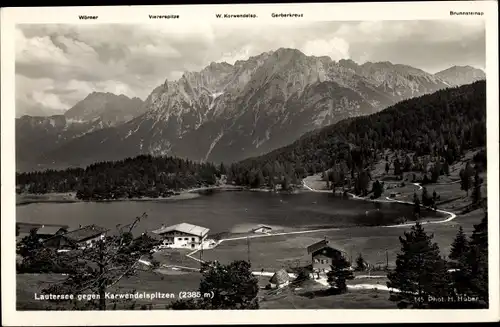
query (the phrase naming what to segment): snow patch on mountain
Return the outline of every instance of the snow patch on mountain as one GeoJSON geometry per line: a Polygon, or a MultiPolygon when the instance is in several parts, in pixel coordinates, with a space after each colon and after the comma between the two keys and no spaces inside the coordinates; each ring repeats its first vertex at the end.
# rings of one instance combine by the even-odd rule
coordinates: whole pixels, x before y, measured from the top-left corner
{"type": "Polygon", "coordinates": [[[148,150],[152,155],[161,156],[166,156],[171,154],[172,146],[171,142],[168,141],[164,139],[161,140],[156,142],[154,142],[149,146],[148,150]]]}
{"type": "Polygon", "coordinates": [[[217,97],[218,97],[224,94],[224,92],[217,92],[213,93],[210,95],[214,101],[217,97]]]}
{"type": "Polygon", "coordinates": [[[221,131],[212,142],[210,145],[208,150],[206,154],[205,155],[204,160],[207,161],[213,149],[222,137],[223,137],[224,133],[225,132],[221,131]]]}
{"type": "Polygon", "coordinates": [[[257,148],[258,148],[266,142],[270,140],[271,131],[268,128],[265,133],[265,137],[261,139],[258,138],[253,141],[252,144],[254,144],[256,149],[257,148]]]}

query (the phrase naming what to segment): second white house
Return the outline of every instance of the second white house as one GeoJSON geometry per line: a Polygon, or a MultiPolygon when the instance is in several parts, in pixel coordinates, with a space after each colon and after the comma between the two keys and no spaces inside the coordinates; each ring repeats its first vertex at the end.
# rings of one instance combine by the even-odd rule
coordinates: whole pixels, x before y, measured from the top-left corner
{"type": "Polygon", "coordinates": [[[161,236],[163,239],[163,245],[167,247],[174,248],[189,248],[194,249],[200,246],[205,240],[210,229],[203,227],[186,223],[182,223],[175,225],[166,227],[164,226],[151,232],[161,236]]]}

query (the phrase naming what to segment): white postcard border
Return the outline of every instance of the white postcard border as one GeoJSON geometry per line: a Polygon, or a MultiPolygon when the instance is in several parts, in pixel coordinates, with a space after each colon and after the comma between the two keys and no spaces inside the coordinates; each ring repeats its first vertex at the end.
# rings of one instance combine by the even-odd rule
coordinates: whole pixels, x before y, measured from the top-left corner
{"type": "Polygon", "coordinates": [[[158,6],[12,8],[3,8],[1,12],[1,152],[2,253],[2,318],[5,325],[58,325],[179,324],[213,324],[272,323],[276,324],[358,322],[437,322],[494,321],[499,319],[499,232],[498,171],[492,168],[498,166],[499,141],[498,136],[499,119],[498,114],[498,6],[497,1],[459,1],[455,2],[357,3],[283,4],[158,6]],[[489,268],[490,310],[405,310],[390,309],[354,310],[303,310],[207,311],[200,312],[186,311],[123,311],[53,312],[15,311],[16,286],[15,277],[15,254],[13,250],[15,221],[15,150],[14,137],[15,97],[14,30],[15,24],[29,23],[52,24],[101,24],[110,23],[133,24],[167,24],[175,27],[197,23],[213,24],[253,24],[266,23],[281,24],[285,19],[271,18],[271,12],[302,13],[304,18],[295,18],[296,21],[428,20],[453,20],[484,19],[486,24],[487,123],[488,188],[489,234],[489,268]],[[255,13],[259,18],[244,20],[240,23],[232,19],[216,19],[215,13],[255,13]],[[153,21],[148,18],[148,14],[178,14],[180,19],[153,21]],[[484,16],[452,16],[449,11],[484,11],[484,16]],[[78,15],[99,15],[98,21],[78,19],[78,15]]]}

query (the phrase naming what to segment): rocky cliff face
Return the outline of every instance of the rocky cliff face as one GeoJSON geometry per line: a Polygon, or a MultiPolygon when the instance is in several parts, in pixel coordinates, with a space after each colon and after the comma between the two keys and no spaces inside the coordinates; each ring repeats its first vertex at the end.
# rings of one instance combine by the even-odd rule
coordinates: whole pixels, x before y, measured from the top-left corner
{"type": "Polygon", "coordinates": [[[279,49],[273,52],[268,52],[231,65],[227,63],[212,63],[201,71],[185,73],[178,81],[166,81],[152,92],[144,103],[145,113],[129,121],[79,137],[45,154],[46,162],[81,165],[96,161],[121,159],[143,153],[158,155],[173,155],[198,160],[230,162],[265,153],[292,142],[305,133],[346,118],[373,113],[404,99],[432,92],[449,86],[441,78],[409,66],[392,64],[388,62],[357,64],[350,60],[333,61],[328,57],[317,57],[307,56],[295,49],[279,49]]]}

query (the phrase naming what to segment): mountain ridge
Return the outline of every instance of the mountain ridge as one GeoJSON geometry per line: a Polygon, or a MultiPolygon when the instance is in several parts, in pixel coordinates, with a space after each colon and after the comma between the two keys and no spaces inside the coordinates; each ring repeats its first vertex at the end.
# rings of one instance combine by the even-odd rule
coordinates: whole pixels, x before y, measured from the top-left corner
{"type": "Polygon", "coordinates": [[[132,118],[139,113],[143,103],[139,98],[129,98],[124,95],[116,95],[109,92],[93,92],[63,114],[47,116],[36,116],[24,115],[16,119],[15,123],[16,135],[16,162],[19,169],[38,167],[37,163],[52,151],[72,140],[101,129],[118,125],[132,118]]]}
{"type": "Polygon", "coordinates": [[[457,86],[461,85],[466,82],[473,82],[481,80],[486,79],[486,75],[484,71],[480,69],[472,67],[468,65],[464,66],[456,66],[456,65],[438,72],[435,75],[444,80],[448,83],[453,86],[457,86]]]}
{"type": "Polygon", "coordinates": [[[449,83],[434,75],[410,66],[387,62],[358,64],[351,60],[335,61],[328,57],[307,56],[297,49],[281,48],[229,64],[213,62],[197,72],[186,72],[176,81],[167,80],[153,90],[143,103],[144,113],[123,123],[73,139],[66,145],[45,153],[41,161],[47,165],[55,163],[73,165],[81,165],[98,160],[116,160],[140,154],[173,155],[197,161],[232,162],[248,157],[263,154],[290,143],[306,133],[346,118],[370,114],[403,100],[449,87],[449,83]]]}

